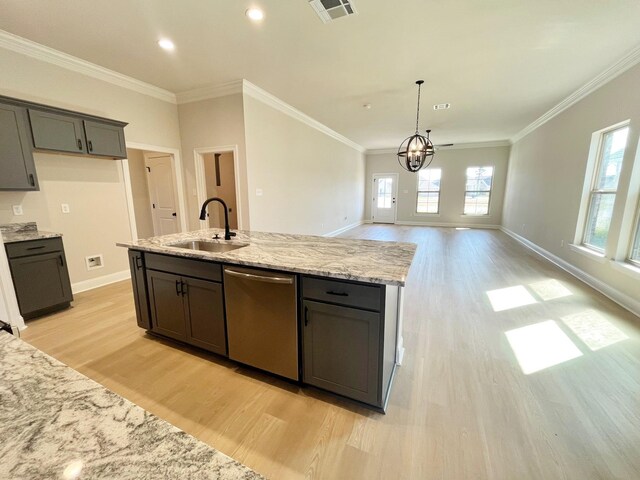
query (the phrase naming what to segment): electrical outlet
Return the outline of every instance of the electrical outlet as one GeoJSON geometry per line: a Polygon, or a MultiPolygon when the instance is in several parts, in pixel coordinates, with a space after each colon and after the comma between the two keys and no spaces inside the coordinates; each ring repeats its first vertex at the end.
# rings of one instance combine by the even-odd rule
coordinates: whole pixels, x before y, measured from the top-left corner
{"type": "Polygon", "coordinates": [[[102,268],[104,265],[103,256],[102,254],[98,254],[96,255],[92,255],[85,258],[85,259],[87,270],[91,270],[99,268],[102,268]]]}
{"type": "Polygon", "coordinates": [[[263,190],[259,188],[257,188],[256,191],[256,196],[262,196],[263,194],[263,190]]]}
{"type": "Polygon", "coordinates": [[[21,205],[13,205],[12,207],[14,216],[21,216],[24,214],[23,209],[21,205]]]}
{"type": "Polygon", "coordinates": [[[70,212],[70,209],[69,204],[64,203],[60,205],[62,206],[61,207],[62,213],[67,214],[71,213],[70,212]]]}

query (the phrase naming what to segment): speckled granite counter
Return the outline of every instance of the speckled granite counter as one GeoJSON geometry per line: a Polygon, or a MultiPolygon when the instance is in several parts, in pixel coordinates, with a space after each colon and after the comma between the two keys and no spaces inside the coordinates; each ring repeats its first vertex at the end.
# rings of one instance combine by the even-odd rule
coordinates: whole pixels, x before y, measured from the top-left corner
{"type": "Polygon", "coordinates": [[[224,243],[249,244],[245,247],[224,253],[204,252],[172,247],[171,244],[201,239],[210,240],[216,232],[223,238],[224,231],[219,228],[162,236],[131,242],[122,242],[117,245],[138,250],[178,256],[218,261],[231,264],[250,266],[351,280],[371,283],[404,286],[416,248],[415,244],[410,243],[347,239],[300,235],[239,231],[231,241],[217,240],[224,243]]]}
{"type": "Polygon", "coordinates": [[[39,231],[35,222],[29,222],[25,223],[19,223],[0,225],[0,231],[2,234],[2,239],[3,243],[12,243],[43,239],[61,237],[62,235],[58,233],[39,231]]]}
{"type": "Polygon", "coordinates": [[[24,342],[4,332],[0,332],[0,356],[2,363],[0,376],[0,478],[13,479],[91,478],[130,479],[261,479],[260,475],[153,415],[24,342]]]}

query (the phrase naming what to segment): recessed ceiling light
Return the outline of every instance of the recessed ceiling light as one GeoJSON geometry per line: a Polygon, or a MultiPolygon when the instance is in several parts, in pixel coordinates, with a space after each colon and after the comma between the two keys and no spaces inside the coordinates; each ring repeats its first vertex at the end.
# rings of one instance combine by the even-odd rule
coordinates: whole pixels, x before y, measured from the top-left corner
{"type": "Polygon", "coordinates": [[[264,13],[261,9],[256,7],[252,7],[252,8],[247,9],[245,13],[247,17],[251,20],[256,22],[261,21],[264,17],[264,13]]]}
{"type": "Polygon", "coordinates": [[[169,51],[171,51],[175,49],[175,47],[174,43],[170,40],[165,38],[166,39],[161,39],[158,41],[158,45],[163,49],[169,51]]]}

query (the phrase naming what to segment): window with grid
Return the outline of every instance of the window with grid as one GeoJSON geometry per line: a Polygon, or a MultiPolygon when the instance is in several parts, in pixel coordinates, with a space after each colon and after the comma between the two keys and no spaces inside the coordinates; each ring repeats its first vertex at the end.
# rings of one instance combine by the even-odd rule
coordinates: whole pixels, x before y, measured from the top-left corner
{"type": "Polygon", "coordinates": [[[439,168],[429,168],[418,171],[418,186],[416,211],[419,213],[430,213],[435,214],[439,213],[439,207],[441,180],[441,176],[442,170],[439,168]]]}
{"type": "Polygon", "coordinates": [[[463,211],[465,215],[488,215],[492,186],[492,180],[494,171],[494,167],[490,166],[484,166],[482,167],[469,167],[466,171],[466,181],[464,207],[463,211]]]}
{"type": "Polygon", "coordinates": [[[588,210],[583,238],[583,245],[596,251],[604,253],[616,197],[618,184],[626,146],[629,127],[625,126],[611,130],[602,133],[595,166],[593,180],[590,192],[588,210]]]}

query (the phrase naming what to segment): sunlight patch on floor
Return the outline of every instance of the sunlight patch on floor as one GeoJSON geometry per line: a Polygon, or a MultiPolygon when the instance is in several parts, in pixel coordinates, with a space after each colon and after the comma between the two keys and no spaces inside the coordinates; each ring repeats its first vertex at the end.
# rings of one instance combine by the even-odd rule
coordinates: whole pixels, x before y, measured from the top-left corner
{"type": "Polygon", "coordinates": [[[629,337],[609,321],[601,314],[594,310],[585,310],[585,311],[562,317],[562,321],[592,350],[595,351],[626,339],[629,337]]]}
{"type": "Polygon", "coordinates": [[[530,284],[529,286],[542,300],[547,301],[572,295],[572,292],[560,282],[554,279],[546,280],[530,284]]]}
{"type": "Polygon", "coordinates": [[[553,319],[534,324],[504,332],[524,374],[528,375],[565,362],[583,355],[582,353],[553,319]]]}
{"type": "Polygon", "coordinates": [[[489,291],[486,292],[494,311],[497,312],[532,304],[537,303],[535,299],[528,291],[525,287],[520,285],[520,286],[511,287],[489,291]]]}

